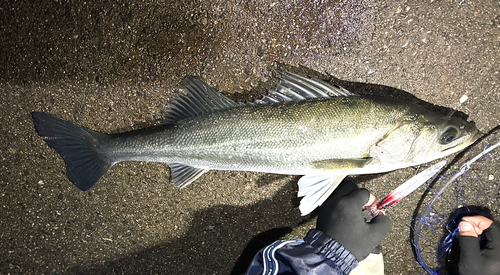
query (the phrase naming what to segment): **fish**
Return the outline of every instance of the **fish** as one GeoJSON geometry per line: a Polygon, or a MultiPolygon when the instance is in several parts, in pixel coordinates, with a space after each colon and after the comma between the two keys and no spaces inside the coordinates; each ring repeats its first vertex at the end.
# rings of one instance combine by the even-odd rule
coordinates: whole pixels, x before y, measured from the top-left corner
{"type": "Polygon", "coordinates": [[[286,72],[275,89],[261,99],[246,103],[236,103],[207,84],[200,77],[186,76],[167,110],[164,125],[115,134],[101,133],[42,112],[32,112],[35,129],[48,145],[59,153],[65,161],[68,179],[80,189],[86,191],[93,187],[112,166],[123,161],[165,162],[171,169],[170,176],[174,185],[182,188],[187,186],[210,170],[227,170],[260,172],[303,176],[298,181],[298,197],[302,197],[299,207],[302,215],[307,215],[324,202],[346,176],[351,175],[381,173],[429,162],[460,151],[475,142],[481,134],[473,122],[433,112],[417,104],[389,97],[357,95],[341,87],[331,85],[315,78],[309,78],[286,72]]]}

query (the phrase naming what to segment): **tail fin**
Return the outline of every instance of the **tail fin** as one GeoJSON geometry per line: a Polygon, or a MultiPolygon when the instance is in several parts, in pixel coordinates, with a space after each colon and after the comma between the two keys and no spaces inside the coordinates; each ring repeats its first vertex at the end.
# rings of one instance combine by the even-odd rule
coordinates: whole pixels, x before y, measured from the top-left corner
{"type": "Polygon", "coordinates": [[[86,191],[93,187],[99,180],[115,163],[100,151],[100,142],[108,138],[108,135],[96,132],[48,114],[40,112],[33,112],[32,115],[37,133],[42,137],[44,137],[47,144],[58,152],[63,158],[66,164],[68,178],[82,191],[86,191]]]}

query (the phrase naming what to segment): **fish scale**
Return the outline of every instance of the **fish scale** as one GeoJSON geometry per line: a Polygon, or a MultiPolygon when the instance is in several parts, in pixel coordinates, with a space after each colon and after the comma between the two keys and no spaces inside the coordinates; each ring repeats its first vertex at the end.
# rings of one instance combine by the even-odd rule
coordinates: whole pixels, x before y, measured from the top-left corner
{"type": "MultiPolygon", "coordinates": [[[[357,122],[337,116],[338,110],[332,109],[330,105],[336,105],[336,99],[327,101],[311,101],[301,104],[252,106],[248,106],[221,111],[201,119],[195,118],[185,122],[180,120],[174,134],[177,138],[179,150],[172,154],[185,157],[183,164],[195,159],[202,159],[201,155],[209,155],[213,157],[209,166],[217,165],[229,158],[241,164],[241,170],[257,171],[256,167],[270,167],[265,172],[273,171],[288,174],[300,174],[311,168],[310,162],[331,158],[359,158],[368,151],[370,145],[361,143],[351,145],[347,151],[345,141],[356,141],[359,137],[364,138],[364,133],[356,130],[363,127],[364,121],[357,122]],[[278,154],[281,158],[271,157],[278,154]]],[[[378,129],[370,129],[372,143],[379,139],[394,126],[383,123],[384,127],[375,127],[378,129]]],[[[361,101],[366,99],[356,97],[351,100],[361,101]]],[[[228,169],[224,167],[216,167],[220,169],[228,169]]]]}
{"type": "Polygon", "coordinates": [[[172,182],[179,187],[185,187],[210,170],[238,170],[297,175],[305,175],[299,181],[299,196],[303,196],[300,207],[302,214],[309,213],[326,199],[346,175],[380,173],[432,161],[463,149],[475,141],[480,134],[473,123],[458,118],[444,117],[413,103],[401,101],[396,99],[372,96],[357,96],[344,89],[336,87],[315,79],[309,79],[286,72],[276,90],[256,103],[246,104],[235,103],[196,77],[187,77],[180,92],[172,102],[166,116],[166,122],[163,126],[110,135],[96,132],[44,113],[32,113],[37,132],[46,139],[47,144],[59,152],[66,162],[68,178],[82,190],[89,190],[115,164],[122,161],[150,161],[167,163],[171,169],[172,182]]]}

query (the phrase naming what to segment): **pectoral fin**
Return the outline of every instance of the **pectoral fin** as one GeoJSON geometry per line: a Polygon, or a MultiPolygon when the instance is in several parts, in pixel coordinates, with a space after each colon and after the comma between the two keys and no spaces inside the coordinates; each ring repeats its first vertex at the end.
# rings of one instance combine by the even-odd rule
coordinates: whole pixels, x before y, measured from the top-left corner
{"type": "Polygon", "coordinates": [[[352,169],[357,168],[361,168],[365,166],[370,163],[373,159],[374,158],[368,157],[364,158],[356,159],[330,159],[318,161],[313,162],[312,164],[316,169],[326,171],[334,171],[352,169]]]}
{"type": "Polygon", "coordinates": [[[312,212],[316,208],[322,204],[332,193],[347,175],[323,174],[313,174],[311,175],[306,175],[301,178],[298,183],[299,189],[298,193],[298,197],[303,197],[300,203],[299,207],[302,217],[312,212]]]}

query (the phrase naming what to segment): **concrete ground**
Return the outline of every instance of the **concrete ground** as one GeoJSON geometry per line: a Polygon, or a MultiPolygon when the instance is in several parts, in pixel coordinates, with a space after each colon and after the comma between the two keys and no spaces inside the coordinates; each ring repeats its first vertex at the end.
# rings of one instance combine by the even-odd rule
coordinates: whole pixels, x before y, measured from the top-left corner
{"type": "MultiPolygon", "coordinates": [[[[296,195],[298,177],[244,172],[211,171],[183,190],[177,189],[169,182],[169,167],[156,163],[121,163],[112,168],[90,192],[81,192],[66,179],[64,162],[34,131],[30,111],[44,111],[101,132],[116,133],[161,124],[166,107],[184,75],[198,75],[232,99],[252,101],[274,87],[282,70],[323,77],[360,94],[379,94],[419,100],[468,114],[482,132],[488,132],[499,124],[500,44],[500,2],[494,1],[449,0],[403,1],[290,1],[234,1],[228,0],[136,1],[84,1],[4,1],[0,7],[0,206],[0,274],[241,274],[257,249],[278,238],[301,237],[314,225],[315,216],[300,217],[296,195]]],[[[383,242],[387,274],[419,274],[423,271],[415,262],[410,240],[410,222],[426,188],[422,188],[388,211],[393,221],[393,229],[383,242]]],[[[498,166],[494,155],[476,171],[479,187],[457,193],[463,198],[480,198],[498,213],[496,201],[500,194],[496,187],[498,166]]],[[[409,168],[381,175],[371,175],[354,178],[380,198],[413,175],[416,169],[409,168]]],[[[426,254],[433,260],[435,247],[428,246],[426,254]]],[[[451,196],[447,205],[465,204],[451,196]]],[[[463,154],[449,170],[468,159],[463,154]]],[[[481,152],[481,143],[474,150],[481,152]]]]}

